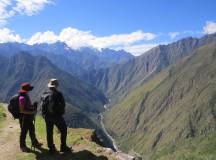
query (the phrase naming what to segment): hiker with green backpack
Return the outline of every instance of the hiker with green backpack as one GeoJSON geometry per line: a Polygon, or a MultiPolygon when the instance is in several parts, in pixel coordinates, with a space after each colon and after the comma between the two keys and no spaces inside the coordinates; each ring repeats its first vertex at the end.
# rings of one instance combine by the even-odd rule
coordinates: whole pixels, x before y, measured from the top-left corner
{"type": "Polygon", "coordinates": [[[49,150],[50,153],[54,153],[57,152],[53,139],[53,133],[54,125],[58,128],[61,134],[61,143],[60,152],[71,152],[71,148],[67,146],[66,142],[67,136],[67,126],[63,116],[65,112],[65,102],[64,98],[62,94],[58,89],[59,84],[57,79],[51,79],[48,84],[49,91],[44,93],[41,97],[42,103],[42,114],[45,120],[47,133],[47,142],[49,150]]]}
{"type": "Polygon", "coordinates": [[[23,83],[22,85],[21,83],[21,88],[18,92],[18,95],[12,97],[8,106],[8,108],[9,112],[13,115],[14,119],[19,119],[20,126],[21,130],[20,137],[20,147],[21,151],[25,152],[29,152],[32,150],[26,146],[26,142],[25,142],[28,131],[29,133],[32,143],[32,147],[36,148],[40,148],[42,145],[43,144],[39,142],[36,137],[35,130],[35,125],[34,123],[35,119],[35,115],[37,111],[37,105],[36,101],[33,105],[31,102],[30,95],[29,97],[28,92],[32,91],[34,87],[29,83],[23,83]]]}

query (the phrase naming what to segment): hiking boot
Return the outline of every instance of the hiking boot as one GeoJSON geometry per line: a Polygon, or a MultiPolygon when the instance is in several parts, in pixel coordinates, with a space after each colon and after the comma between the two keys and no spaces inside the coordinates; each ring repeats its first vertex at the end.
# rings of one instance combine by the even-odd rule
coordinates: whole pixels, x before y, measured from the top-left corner
{"type": "Polygon", "coordinates": [[[61,152],[71,152],[71,150],[72,152],[71,147],[65,146],[61,146],[60,151],[61,152]]]}
{"type": "Polygon", "coordinates": [[[49,153],[52,154],[53,154],[58,152],[55,146],[50,148],[49,149],[49,153]]]}
{"type": "Polygon", "coordinates": [[[26,146],[22,146],[24,147],[20,147],[20,148],[22,152],[27,152],[27,153],[31,152],[31,149],[26,146]]]}
{"type": "Polygon", "coordinates": [[[43,143],[37,142],[35,143],[34,144],[33,142],[32,147],[37,148],[42,148],[40,147],[44,144],[43,143]]]}

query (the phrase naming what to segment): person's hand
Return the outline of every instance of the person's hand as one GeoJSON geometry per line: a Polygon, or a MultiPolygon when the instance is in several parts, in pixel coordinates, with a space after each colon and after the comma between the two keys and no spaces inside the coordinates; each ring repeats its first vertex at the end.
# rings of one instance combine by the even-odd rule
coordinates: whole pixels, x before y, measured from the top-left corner
{"type": "Polygon", "coordinates": [[[34,102],[33,105],[33,106],[36,110],[38,106],[38,102],[34,102]]]}

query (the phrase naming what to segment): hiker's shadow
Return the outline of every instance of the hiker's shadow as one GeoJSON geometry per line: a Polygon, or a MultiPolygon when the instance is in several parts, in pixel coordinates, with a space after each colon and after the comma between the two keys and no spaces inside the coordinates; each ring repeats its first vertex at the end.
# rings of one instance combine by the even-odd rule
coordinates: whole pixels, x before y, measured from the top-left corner
{"type": "Polygon", "coordinates": [[[78,152],[74,152],[62,153],[58,152],[54,154],[50,154],[48,151],[48,149],[40,148],[39,150],[41,151],[32,151],[36,156],[36,160],[108,160],[108,158],[104,156],[98,156],[87,150],[80,151],[78,152]]]}

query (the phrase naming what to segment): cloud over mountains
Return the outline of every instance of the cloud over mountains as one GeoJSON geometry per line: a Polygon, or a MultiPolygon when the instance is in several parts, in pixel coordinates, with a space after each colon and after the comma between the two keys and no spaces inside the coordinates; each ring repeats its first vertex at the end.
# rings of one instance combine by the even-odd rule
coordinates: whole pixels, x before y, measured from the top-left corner
{"type": "Polygon", "coordinates": [[[89,31],[84,31],[76,29],[76,28],[75,28],[70,27],[62,29],[62,30],[58,35],[53,32],[54,31],[50,31],[42,32],[44,33],[39,32],[33,35],[27,42],[28,44],[43,43],[52,43],[58,41],[64,42],[69,46],[72,48],[77,49],[81,47],[86,47],[86,46],[100,49],[101,48],[121,46],[128,45],[132,44],[136,42],[146,40],[146,41],[154,39],[156,35],[152,33],[147,33],[140,30],[131,33],[121,34],[116,34],[105,36],[96,36],[89,31]]]}
{"type": "Polygon", "coordinates": [[[9,19],[18,15],[28,16],[32,16],[38,13],[45,8],[45,6],[50,4],[54,4],[54,0],[0,0],[0,43],[11,42],[19,42],[29,44],[31,45],[39,43],[54,43],[58,41],[67,43],[66,44],[70,47],[74,49],[78,49],[81,47],[91,47],[99,49],[104,48],[110,48],[118,50],[123,49],[135,55],[139,55],[159,44],[164,44],[164,40],[170,42],[168,41],[173,41],[184,35],[184,36],[202,34],[211,34],[216,32],[216,22],[212,21],[207,21],[205,25],[202,30],[196,31],[191,30],[179,31],[165,33],[159,34],[160,33],[145,32],[141,29],[129,32],[130,33],[122,33],[107,35],[102,35],[98,36],[88,30],[82,30],[72,27],[62,28],[59,33],[49,30],[42,32],[33,33],[31,37],[24,38],[20,35],[8,28],[4,27],[9,19]],[[161,38],[162,40],[157,40],[161,38]]]}
{"type": "Polygon", "coordinates": [[[208,21],[207,23],[206,21],[206,24],[203,28],[204,35],[205,34],[212,34],[216,32],[216,23],[212,21],[208,21]]]}
{"type": "Polygon", "coordinates": [[[52,31],[40,32],[33,34],[30,38],[26,39],[22,38],[20,35],[16,34],[8,28],[4,28],[0,29],[0,43],[9,42],[19,42],[26,43],[31,45],[41,43],[54,43],[58,41],[63,42],[64,42],[70,47],[74,49],[78,49],[82,47],[91,47],[99,49],[103,48],[124,49],[131,52],[136,52],[138,55],[138,53],[143,52],[156,45],[138,45],[134,43],[141,42],[145,41],[144,42],[155,39],[157,36],[156,34],[147,32],[140,30],[134,32],[122,34],[116,34],[105,36],[98,36],[94,35],[91,31],[84,31],[76,29],[76,28],[69,27],[61,30],[62,31],[58,34],[57,34],[52,31]],[[137,52],[139,49],[139,52],[137,53],[137,52]],[[141,47],[138,49],[139,46],[141,47]]]}

